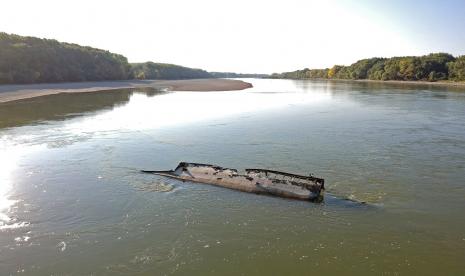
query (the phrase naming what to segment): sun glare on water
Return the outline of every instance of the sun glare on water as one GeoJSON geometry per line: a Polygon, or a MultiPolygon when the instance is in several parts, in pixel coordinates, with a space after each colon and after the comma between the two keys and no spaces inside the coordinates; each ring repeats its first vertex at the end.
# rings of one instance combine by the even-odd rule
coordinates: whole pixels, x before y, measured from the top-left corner
{"type": "Polygon", "coordinates": [[[14,179],[13,174],[18,165],[20,158],[25,155],[31,153],[41,146],[15,145],[3,137],[0,137],[0,188],[0,230],[21,227],[28,224],[24,222],[19,222],[10,216],[11,208],[19,201],[14,199],[10,196],[14,187],[14,179]]]}
{"type": "Polygon", "coordinates": [[[134,94],[128,104],[104,113],[68,124],[65,129],[75,134],[82,133],[124,130],[141,130],[183,125],[246,113],[276,109],[290,105],[318,103],[329,99],[330,95],[326,93],[272,93],[273,95],[262,93],[250,93],[246,91],[235,92],[175,92],[150,98],[143,94],[134,94]]]}

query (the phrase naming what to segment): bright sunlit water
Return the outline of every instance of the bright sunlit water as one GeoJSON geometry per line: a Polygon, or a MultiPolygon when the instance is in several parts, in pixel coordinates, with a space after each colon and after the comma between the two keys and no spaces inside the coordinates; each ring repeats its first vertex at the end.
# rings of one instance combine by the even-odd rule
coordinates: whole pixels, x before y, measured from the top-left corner
{"type": "Polygon", "coordinates": [[[7,275],[311,275],[465,275],[465,90],[458,88],[346,82],[331,82],[252,79],[254,88],[242,91],[220,92],[166,92],[130,90],[48,96],[0,105],[0,275],[7,275]],[[206,162],[234,168],[261,167],[306,174],[311,172],[326,179],[327,193],[322,204],[248,194],[206,185],[180,182],[139,173],[139,169],[172,169],[180,161],[206,162]]]}

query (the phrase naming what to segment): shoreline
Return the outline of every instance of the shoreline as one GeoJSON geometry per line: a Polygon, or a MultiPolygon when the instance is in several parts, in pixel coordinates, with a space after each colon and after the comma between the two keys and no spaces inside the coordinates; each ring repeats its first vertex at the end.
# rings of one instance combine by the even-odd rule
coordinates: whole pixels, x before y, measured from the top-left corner
{"type": "Polygon", "coordinates": [[[65,93],[88,93],[102,91],[121,89],[144,88],[148,88],[167,89],[171,91],[195,91],[199,92],[228,91],[243,90],[252,87],[252,84],[240,80],[222,79],[190,79],[188,80],[134,80],[112,81],[86,82],[53,83],[37,84],[16,84],[0,85],[0,103],[8,102],[50,95],[65,93]]]}
{"type": "MultiPolygon", "coordinates": [[[[358,79],[337,79],[315,78],[310,78],[308,79],[288,79],[293,80],[328,81],[345,82],[362,83],[385,84],[391,84],[422,85],[441,86],[446,87],[465,88],[465,82],[443,81],[430,82],[428,81],[413,81],[391,80],[385,80],[387,81],[380,80],[358,79]]],[[[280,79],[287,79],[285,78],[277,78],[280,79]]]]}
{"type": "Polygon", "coordinates": [[[347,80],[350,81],[358,82],[375,83],[380,83],[384,84],[385,83],[389,84],[389,83],[393,84],[424,85],[438,86],[457,87],[465,87],[465,82],[442,81],[431,82],[427,81],[411,81],[391,80],[384,81],[380,80],[366,80],[363,79],[359,80],[347,80]]]}

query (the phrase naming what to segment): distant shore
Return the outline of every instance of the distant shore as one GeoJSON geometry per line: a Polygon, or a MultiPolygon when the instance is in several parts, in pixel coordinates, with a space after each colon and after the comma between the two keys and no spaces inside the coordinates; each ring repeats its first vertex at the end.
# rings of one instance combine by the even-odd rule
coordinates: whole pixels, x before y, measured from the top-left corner
{"type": "Polygon", "coordinates": [[[240,80],[222,79],[192,79],[190,80],[139,80],[117,81],[87,82],[58,83],[44,84],[8,85],[0,85],[0,103],[55,94],[66,93],[86,93],[99,91],[132,88],[140,88],[151,87],[159,89],[165,89],[175,91],[224,91],[241,90],[251,88],[252,84],[240,80]]]}
{"type": "Polygon", "coordinates": [[[441,86],[460,87],[465,87],[465,82],[442,81],[431,82],[427,81],[410,81],[392,80],[388,80],[384,81],[380,80],[366,80],[363,79],[359,80],[343,80],[345,81],[365,82],[370,83],[380,83],[405,84],[428,85],[437,86],[441,86]]]}
{"type": "Polygon", "coordinates": [[[391,80],[380,80],[358,79],[339,79],[317,78],[300,79],[288,78],[275,78],[278,79],[303,80],[314,81],[335,81],[340,82],[363,83],[384,84],[417,85],[428,85],[435,86],[452,87],[465,88],[465,82],[461,81],[460,82],[448,81],[438,81],[434,82],[426,81],[413,81],[391,80]]]}

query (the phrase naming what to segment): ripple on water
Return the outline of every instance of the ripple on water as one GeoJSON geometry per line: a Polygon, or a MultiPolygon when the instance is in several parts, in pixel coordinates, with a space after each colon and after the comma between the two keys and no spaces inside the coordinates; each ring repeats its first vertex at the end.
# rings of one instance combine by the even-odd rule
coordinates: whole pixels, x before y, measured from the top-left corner
{"type": "Polygon", "coordinates": [[[13,218],[9,218],[11,219],[6,221],[2,220],[0,222],[0,231],[3,230],[17,229],[18,228],[26,227],[30,225],[30,223],[25,221],[17,221],[17,220],[13,218]]]}
{"type": "Polygon", "coordinates": [[[142,191],[161,192],[169,192],[171,191],[176,187],[172,184],[166,183],[159,181],[161,182],[156,181],[158,182],[145,183],[139,186],[138,189],[142,191]]]}
{"type": "Polygon", "coordinates": [[[164,193],[173,191],[176,187],[173,180],[169,179],[165,179],[151,174],[142,174],[138,171],[135,171],[134,174],[130,174],[129,176],[126,176],[128,182],[139,191],[155,192],[164,193]]]}

